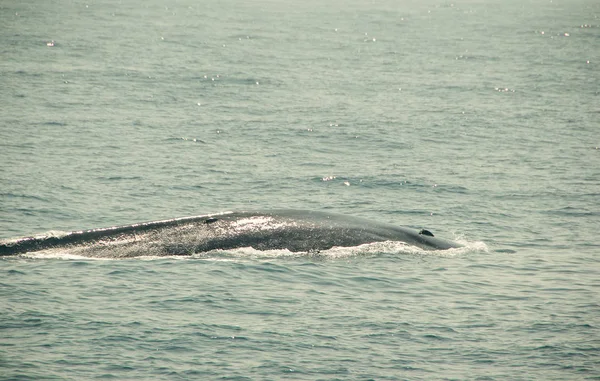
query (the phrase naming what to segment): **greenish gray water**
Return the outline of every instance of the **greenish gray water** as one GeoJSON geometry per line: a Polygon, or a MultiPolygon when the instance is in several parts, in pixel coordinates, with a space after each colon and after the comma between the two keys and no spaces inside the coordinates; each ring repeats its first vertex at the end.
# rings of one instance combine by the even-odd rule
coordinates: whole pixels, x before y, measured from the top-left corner
{"type": "Polygon", "coordinates": [[[0,239],[56,230],[68,231],[228,210],[282,208],[329,210],[412,227],[426,227],[442,237],[463,239],[467,250],[429,253],[390,245],[330,250],[319,255],[241,250],[185,259],[165,258],[100,261],[66,255],[13,257],[1,259],[0,378],[9,379],[396,379],[600,379],[600,272],[597,233],[600,229],[600,80],[600,4],[594,1],[510,1],[246,2],[3,1],[0,13],[0,239]]]}

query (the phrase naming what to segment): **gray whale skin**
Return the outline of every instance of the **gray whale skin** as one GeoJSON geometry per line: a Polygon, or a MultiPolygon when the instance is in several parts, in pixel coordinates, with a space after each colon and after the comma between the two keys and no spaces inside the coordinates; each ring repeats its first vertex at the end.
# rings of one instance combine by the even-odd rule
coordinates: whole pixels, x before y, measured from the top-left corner
{"type": "Polygon", "coordinates": [[[412,229],[329,212],[290,210],[275,210],[263,212],[228,212],[142,223],[124,226],[78,231],[57,235],[27,237],[0,241],[0,256],[5,256],[50,249],[58,249],[93,257],[132,257],[146,255],[186,255],[220,249],[224,250],[245,247],[251,247],[258,250],[283,249],[296,252],[325,250],[334,247],[351,247],[368,243],[388,241],[401,241],[425,250],[442,250],[463,246],[458,243],[438,238],[426,230],[417,231],[412,229]]]}

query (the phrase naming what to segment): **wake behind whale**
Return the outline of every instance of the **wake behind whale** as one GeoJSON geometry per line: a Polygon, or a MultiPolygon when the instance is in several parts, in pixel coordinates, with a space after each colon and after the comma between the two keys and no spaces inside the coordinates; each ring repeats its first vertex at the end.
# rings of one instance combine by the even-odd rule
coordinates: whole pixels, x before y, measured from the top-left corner
{"type": "Polygon", "coordinates": [[[288,250],[292,252],[311,252],[325,250],[335,247],[351,247],[373,242],[398,241],[427,250],[442,250],[463,246],[457,243],[438,238],[426,230],[418,231],[385,223],[374,222],[366,219],[325,212],[289,210],[262,212],[228,212],[142,223],[124,226],[69,232],[62,235],[29,237],[0,241],[0,256],[16,255],[50,249],[58,249],[82,256],[101,258],[121,258],[145,256],[158,256],[189,255],[216,250],[226,250],[248,247],[258,250],[288,250]]]}

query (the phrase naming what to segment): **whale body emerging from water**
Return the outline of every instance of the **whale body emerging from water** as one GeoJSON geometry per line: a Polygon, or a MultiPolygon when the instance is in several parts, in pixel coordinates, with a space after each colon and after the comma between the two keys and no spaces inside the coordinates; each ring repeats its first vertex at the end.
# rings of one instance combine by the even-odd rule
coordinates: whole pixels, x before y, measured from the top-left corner
{"type": "Polygon", "coordinates": [[[290,210],[261,212],[228,212],[142,223],[124,226],[77,231],[56,235],[29,237],[0,241],[0,256],[6,256],[51,249],[56,249],[91,257],[119,257],[187,255],[215,250],[226,250],[245,247],[251,247],[257,250],[287,249],[292,252],[311,252],[329,249],[333,247],[351,247],[372,242],[398,241],[427,250],[442,250],[459,247],[458,243],[438,238],[426,230],[419,231],[390,224],[374,222],[366,219],[325,212],[290,210]]]}

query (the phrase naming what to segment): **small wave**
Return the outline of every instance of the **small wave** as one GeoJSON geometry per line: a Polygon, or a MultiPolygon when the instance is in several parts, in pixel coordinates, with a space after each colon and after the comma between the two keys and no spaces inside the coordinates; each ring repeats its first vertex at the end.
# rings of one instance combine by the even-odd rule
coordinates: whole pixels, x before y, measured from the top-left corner
{"type": "Polygon", "coordinates": [[[37,195],[33,195],[18,193],[6,192],[2,192],[4,193],[0,193],[0,197],[15,198],[29,199],[39,201],[46,202],[50,201],[48,199],[37,195]]]}
{"type": "Polygon", "coordinates": [[[65,126],[68,124],[64,122],[52,121],[46,121],[48,122],[44,122],[40,123],[41,125],[52,126],[65,126]]]}
{"type": "Polygon", "coordinates": [[[197,138],[187,137],[172,137],[174,138],[169,138],[166,140],[173,141],[187,141],[195,143],[207,143],[205,140],[197,138]]]}

